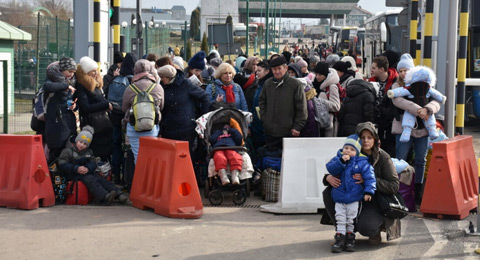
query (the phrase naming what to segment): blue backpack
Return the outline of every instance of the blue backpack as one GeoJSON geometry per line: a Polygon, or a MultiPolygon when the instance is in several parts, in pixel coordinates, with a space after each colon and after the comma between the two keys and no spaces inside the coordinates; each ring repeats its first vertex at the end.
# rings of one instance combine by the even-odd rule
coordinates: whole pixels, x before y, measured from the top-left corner
{"type": "Polygon", "coordinates": [[[123,96],[126,88],[130,85],[130,82],[133,76],[129,75],[130,76],[119,76],[115,77],[108,87],[108,91],[107,100],[108,100],[119,105],[120,109],[122,106],[123,96]]]}

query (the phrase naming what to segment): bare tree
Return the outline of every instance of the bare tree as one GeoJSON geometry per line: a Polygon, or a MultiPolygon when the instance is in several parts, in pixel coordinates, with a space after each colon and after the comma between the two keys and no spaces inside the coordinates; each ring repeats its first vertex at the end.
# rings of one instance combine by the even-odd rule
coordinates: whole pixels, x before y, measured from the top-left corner
{"type": "Polygon", "coordinates": [[[13,0],[10,0],[0,7],[1,16],[0,18],[1,20],[10,24],[14,26],[18,26],[31,25],[31,20],[35,18],[33,18],[32,9],[33,9],[30,3],[25,2],[21,2],[13,0]]]}
{"type": "Polygon", "coordinates": [[[73,10],[72,1],[70,0],[36,0],[38,6],[48,9],[50,12],[54,17],[56,16],[60,19],[64,20],[71,19],[73,16],[73,10]]]}

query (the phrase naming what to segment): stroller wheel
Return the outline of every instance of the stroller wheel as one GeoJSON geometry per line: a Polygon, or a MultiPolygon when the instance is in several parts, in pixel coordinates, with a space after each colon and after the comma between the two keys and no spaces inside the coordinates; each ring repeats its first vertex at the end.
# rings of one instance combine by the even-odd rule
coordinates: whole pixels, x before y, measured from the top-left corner
{"type": "Polygon", "coordinates": [[[232,196],[233,202],[236,205],[243,205],[246,201],[247,197],[247,193],[243,190],[242,189],[234,191],[232,196]]]}
{"type": "Polygon", "coordinates": [[[221,191],[219,190],[214,190],[210,192],[208,198],[211,204],[216,206],[221,204],[223,201],[224,197],[221,191]]]}

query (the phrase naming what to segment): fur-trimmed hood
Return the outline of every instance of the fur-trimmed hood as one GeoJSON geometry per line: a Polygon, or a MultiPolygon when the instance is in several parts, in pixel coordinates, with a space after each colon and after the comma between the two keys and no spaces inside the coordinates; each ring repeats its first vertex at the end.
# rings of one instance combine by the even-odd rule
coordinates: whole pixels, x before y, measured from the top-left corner
{"type": "Polygon", "coordinates": [[[97,88],[102,88],[103,86],[103,81],[101,75],[97,73],[95,78],[90,77],[82,68],[80,65],[77,65],[77,69],[76,74],[77,78],[77,82],[84,86],[85,88],[91,92],[92,92],[97,88]]]}
{"type": "Polygon", "coordinates": [[[327,86],[331,86],[330,85],[339,83],[340,80],[336,70],[332,68],[329,68],[329,73],[327,77],[321,84],[320,88],[321,90],[325,90],[327,86]]]}
{"type": "Polygon", "coordinates": [[[417,66],[407,71],[405,78],[405,82],[407,87],[414,83],[419,82],[424,82],[429,83],[430,87],[434,87],[436,83],[436,76],[433,70],[428,67],[424,66],[417,66]]]}

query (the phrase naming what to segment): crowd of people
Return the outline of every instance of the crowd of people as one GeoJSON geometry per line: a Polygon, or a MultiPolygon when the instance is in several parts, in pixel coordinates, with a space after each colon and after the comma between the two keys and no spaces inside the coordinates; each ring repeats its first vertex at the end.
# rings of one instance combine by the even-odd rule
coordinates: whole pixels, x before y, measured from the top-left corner
{"type": "MultiPolygon", "coordinates": [[[[399,179],[391,157],[410,161],[412,147],[414,152],[415,184],[416,198],[420,200],[430,131],[429,118],[439,111],[441,103],[421,91],[425,87],[434,88],[435,76],[428,68],[415,66],[410,55],[389,51],[373,59],[369,79],[362,75],[357,58],[336,53],[320,45],[311,47],[286,46],[281,53],[272,53],[265,59],[255,56],[238,56],[235,61],[224,61],[217,49],[207,53],[200,51],[186,62],[175,51],[161,58],[152,53],[139,59],[135,53],[116,53],[113,64],[102,79],[96,62],[88,57],[81,58],[78,65],[70,58],[66,57],[49,65],[43,87],[45,104],[45,127],[41,132],[44,136],[49,163],[57,162],[68,178],[85,180],[89,189],[99,202],[110,203],[116,199],[126,203],[125,193],[97,178],[84,176],[94,175],[93,158],[108,162],[112,165],[113,182],[118,185],[131,184],[125,163],[127,149],[133,154],[133,166],[137,159],[140,136],[151,136],[188,141],[193,163],[203,159],[202,146],[195,131],[195,121],[199,116],[222,107],[229,107],[252,113],[253,120],[249,126],[247,146],[254,162],[260,159],[255,157],[261,150],[273,152],[282,150],[282,139],[288,137],[348,137],[345,145],[327,166],[331,174],[325,176],[324,182],[327,187],[323,194],[328,215],[338,227],[332,252],[339,252],[344,249],[354,250],[355,230],[368,237],[373,244],[381,241],[380,231],[386,231],[388,241],[401,236],[400,220],[382,216],[373,198],[377,192],[394,195],[399,189],[399,179]],[[141,109],[138,102],[145,95],[154,112],[150,121],[139,126],[138,114],[141,109]],[[353,200],[343,200],[338,189],[345,183],[352,183],[362,187],[353,200]],[[321,126],[318,120],[318,103],[327,110],[326,124],[321,126]],[[407,96],[392,96],[399,87],[410,91],[407,96]],[[350,163],[361,165],[362,171],[357,172],[349,167],[350,163]],[[363,200],[361,213],[357,213],[359,200],[363,200]],[[401,120],[408,112],[410,120],[401,120]]],[[[226,126],[211,143],[221,143],[221,136],[236,134],[234,145],[240,142],[237,132],[226,126]]],[[[216,165],[217,170],[224,170],[226,161],[216,165]]],[[[223,175],[221,183],[230,183],[223,175]]]]}

